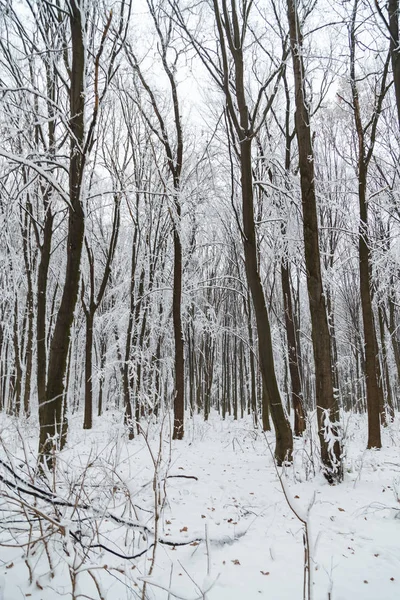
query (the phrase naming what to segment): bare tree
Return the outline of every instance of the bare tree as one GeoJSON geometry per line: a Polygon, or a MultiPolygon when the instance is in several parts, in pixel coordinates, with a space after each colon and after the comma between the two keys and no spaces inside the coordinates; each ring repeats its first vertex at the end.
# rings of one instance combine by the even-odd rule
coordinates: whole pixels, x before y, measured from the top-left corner
{"type": "Polygon", "coordinates": [[[270,74],[260,86],[251,111],[249,107],[250,99],[246,93],[246,65],[245,60],[246,36],[250,35],[249,18],[253,2],[246,0],[242,0],[238,3],[234,0],[213,0],[212,11],[216,30],[217,60],[214,54],[191,33],[177,4],[174,4],[176,17],[196,50],[204,65],[223,94],[229,125],[230,134],[235,145],[239,161],[242,207],[242,221],[241,230],[245,259],[246,278],[251,293],[257,326],[260,368],[264,384],[268,394],[276,436],[275,455],[279,465],[292,458],[292,434],[289,422],[284,410],[276,377],[269,319],[259,267],[255,226],[252,160],[252,142],[274,101],[282,74],[283,57],[272,65],[270,74]]]}
{"type": "Polygon", "coordinates": [[[295,118],[296,132],[299,151],[299,164],[303,214],[303,221],[305,260],[307,272],[307,282],[312,328],[316,386],[316,397],[318,426],[321,449],[321,456],[327,479],[331,481],[342,479],[341,458],[341,446],[338,433],[337,422],[339,417],[337,400],[333,390],[331,344],[321,272],[318,225],[317,208],[315,188],[314,160],[310,124],[310,111],[306,94],[302,31],[296,4],[294,0],[288,0],[288,16],[295,85],[295,99],[296,109],[295,118]],[[326,421],[332,421],[331,434],[328,439],[326,428],[326,421]],[[330,439],[333,434],[334,440],[330,439]]]}
{"type": "MultiPolygon", "coordinates": [[[[162,2],[158,5],[152,0],[147,0],[147,5],[155,28],[162,67],[167,78],[167,84],[172,104],[173,118],[173,124],[172,131],[168,129],[167,121],[156,95],[148,82],[138,59],[132,48],[128,46],[127,57],[139,80],[144,92],[148,98],[156,125],[153,125],[152,118],[142,109],[143,117],[164,148],[169,173],[172,180],[172,198],[171,217],[173,233],[174,255],[173,280],[173,304],[172,309],[175,347],[175,380],[174,403],[174,420],[173,435],[174,439],[182,439],[184,434],[184,346],[182,317],[182,243],[180,230],[181,224],[181,178],[183,165],[184,145],[182,122],[179,103],[178,88],[176,77],[176,66],[181,52],[174,47],[173,40],[173,29],[174,25],[172,15],[167,13],[167,4],[162,2]],[[173,50],[173,59],[169,56],[173,50]]],[[[166,185],[165,194],[169,195],[169,186],[166,185]]]]}
{"type": "Polygon", "coordinates": [[[372,114],[368,122],[364,125],[356,69],[356,55],[358,40],[358,26],[357,19],[359,12],[359,0],[354,0],[349,27],[349,44],[350,52],[349,69],[351,93],[351,104],[357,137],[357,161],[358,193],[360,217],[359,228],[359,253],[360,287],[365,350],[365,370],[367,397],[368,419],[368,448],[381,448],[380,414],[383,410],[384,403],[376,333],[372,300],[371,263],[371,253],[369,233],[368,204],[367,190],[368,184],[368,168],[373,155],[377,132],[378,123],[383,106],[383,102],[388,88],[387,81],[390,59],[390,52],[382,65],[382,69],[374,83],[374,102],[372,114]]]}

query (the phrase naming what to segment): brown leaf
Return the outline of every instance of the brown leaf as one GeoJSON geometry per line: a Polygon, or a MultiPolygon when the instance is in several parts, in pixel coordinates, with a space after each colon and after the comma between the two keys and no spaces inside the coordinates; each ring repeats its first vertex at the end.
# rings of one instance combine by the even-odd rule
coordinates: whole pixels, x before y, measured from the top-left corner
{"type": "Polygon", "coordinates": [[[269,572],[261,571],[260,570],[261,574],[265,575],[269,575],[271,573],[269,572]]]}
{"type": "Polygon", "coordinates": [[[366,580],[363,581],[365,582],[363,583],[368,584],[368,581],[366,580]]]}
{"type": "Polygon", "coordinates": [[[236,565],[240,565],[240,561],[237,559],[235,559],[231,561],[232,563],[236,565]]]}
{"type": "Polygon", "coordinates": [[[198,546],[199,544],[199,542],[195,541],[189,545],[192,546],[198,546]]]}
{"type": "Polygon", "coordinates": [[[180,532],[186,532],[188,531],[188,527],[186,526],[184,526],[181,530],[180,528],[180,532]]]}
{"type": "Polygon", "coordinates": [[[345,509],[338,507],[338,510],[342,512],[345,512],[345,509]]]}
{"type": "Polygon", "coordinates": [[[394,578],[392,577],[389,579],[392,581],[394,581],[394,578]]]}
{"type": "Polygon", "coordinates": [[[201,515],[201,518],[204,519],[206,518],[206,515],[201,515]]]}
{"type": "Polygon", "coordinates": [[[166,520],[166,524],[168,525],[172,523],[171,522],[170,520],[166,520]]]}
{"type": "Polygon", "coordinates": [[[295,499],[299,499],[300,497],[297,495],[294,496],[295,499]]]}
{"type": "Polygon", "coordinates": [[[10,564],[6,566],[6,569],[9,569],[13,567],[14,565],[14,564],[12,561],[10,564]]]}

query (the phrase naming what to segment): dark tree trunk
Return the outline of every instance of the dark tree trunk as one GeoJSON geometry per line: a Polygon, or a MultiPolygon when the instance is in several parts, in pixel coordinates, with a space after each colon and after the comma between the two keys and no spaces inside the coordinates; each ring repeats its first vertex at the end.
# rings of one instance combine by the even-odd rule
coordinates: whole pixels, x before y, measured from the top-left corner
{"type": "Polygon", "coordinates": [[[364,338],[365,364],[366,389],[368,417],[368,448],[381,448],[380,411],[384,403],[382,389],[378,380],[379,364],[377,353],[377,344],[370,285],[370,271],[371,273],[368,227],[368,212],[366,196],[366,179],[367,173],[363,155],[364,151],[360,148],[359,169],[359,207],[360,213],[359,244],[360,289],[364,338]]]}
{"type": "Polygon", "coordinates": [[[380,82],[380,91],[376,94],[373,114],[367,129],[369,129],[369,142],[367,148],[366,139],[366,131],[362,122],[362,113],[357,85],[356,68],[356,53],[357,41],[356,37],[357,25],[356,20],[358,9],[358,0],[355,0],[352,13],[350,32],[350,81],[354,119],[358,141],[357,166],[359,209],[359,252],[360,290],[364,336],[365,370],[368,422],[368,448],[381,448],[380,414],[384,405],[383,392],[380,384],[381,380],[377,341],[372,301],[371,268],[368,217],[367,184],[368,166],[372,156],[375,141],[376,129],[386,91],[386,81],[389,63],[389,55],[387,58],[380,82]]]}
{"type": "MultiPolygon", "coordinates": [[[[174,264],[173,287],[173,319],[175,350],[175,379],[173,439],[183,440],[184,430],[184,346],[182,322],[181,308],[182,302],[182,246],[179,232],[174,224],[174,230],[173,234],[174,240],[174,264]]],[[[180,207],[177,202],[177,217],[180,221],[180,207]]]]}
{"type": "Polygon", "coordinates": [[[36,308],[37,312],[36,325],[37,366],[37,386],[39,409],[39,421],[41,424],[41,407],[45,406],[46,398],[47,358],[46,312],[47,304],[47,288],[53,230],[53,222],[54,218],[47,200],[44,200],[45,220],[43,230],[43,240],[40,249],[40,259],[38,268],[37,283],[37,295],[36,308]]]}
{"type": "Polygon", "coordinates": [[[64,407],[65,397],[65,378],[71,330],[78,294],[80,278],[80,266],[84,233],[84,215],[81,200],[81,191],[84,163],[82,151],[84,140],[84,111],[85,91],[84,87],[85,59],[84,32],[80,0],[70,0],[70,20],[72,55],[72,63],[70,85],[70,124],[71,131],[69,177],[69,207],[67,249],[67,261],[64,285],[61,301],[50,346],[45,401],[39,405],[39,415],[40,427],[39,450],[42,458],[47,457],[50,468],[52,464],[51,453],[55,434],[59,435],[61,448],[65,443],[67,430],[64,407]]]}
{"type": "MultiPolygon", "coordinates": [[[[284,410],[276,378],[271,335],[269,319],[257,261],[257,248],[255,230],[251,151],[251,139],[241,140],[240,151],[243,227],[243,241],[247,282],[251,293],[257,326],[260,368],[263,380],[270,403],[270,410],[275,429],[276,438],[275,456],[279,466],[286,460],[291,460],[293,444],[292,434],[288,420],[284,410]]],[[[240,106],[244,115],[247,115],[247,108],[241,102],[240,106]]],[[[247,116],[244,124],[247,129],[247,116]]]]}
{"type": "Polygon", "coordinates": [[[327,479],[331,481],[342,479],[341,456],[341,448],[336,423],[338,419],[338,406],[333,392],[331,346],[321,272],[318,224],[317,214],[313,152],[311,137],[309,112],[305,90],[304,67],[302,56],[303,42],[295,0],[288,0],[288,16],[295,85],[295,102],[296,106],[295,121],[299,153],[299,163],[303,216],[303,228],[308,295],[309,299],[314,357],[317,413],[319,436],[321,447],[321,456],[327,479]],[[327,439],[325,432],[325,419],[331,420],[331,430],[335,440],[327,439]]]}
{"type": "Polygon", "coordinates": [[[283,258],[281,264],[281,280],[284,302],[285,321],[288,351],[289,367],[291,386],[292,404],[294,412],[294,434],[301,437],[306,427],[302,397],[301,381],[298,360],[296,339],[291,292],[289,272],[289,266],[283,258]]]}
{"type": "Polygon", "coordinates": [[[93,335],[94,312],[90,307],[86,315],[86,325],[85,332],[86,330],[85,347],[85,396],[83,429],[92,429],[93,411],[93,398],[92,375],[93,335]]]}

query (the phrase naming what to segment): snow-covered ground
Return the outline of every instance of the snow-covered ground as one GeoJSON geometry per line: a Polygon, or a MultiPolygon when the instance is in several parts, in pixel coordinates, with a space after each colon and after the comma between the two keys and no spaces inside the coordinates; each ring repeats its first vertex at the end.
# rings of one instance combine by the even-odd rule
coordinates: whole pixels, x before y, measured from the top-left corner
{"type": "MultiPolygon", "coordinates": [[[[264,434],[253,428],[251,420],[223,422],[215,415],[205,424],[199,416],[188,422],[185,440],[170,442],[167,422],[160,437],[160,425],[150,425],[144,435],[128,441],[118,415],[108,414],[96,421],[94,431],[83,431],[77,418],[71,420],[68,447],[59,457],[55,477],[46,488],[36,480],[39,491],[32,489],[26,462],[33,466],[36,437],[34,423],[21,425],[18,431],[12,418],[1,416],[0,475],[19,489],[1,482],[0,515],[0,600],[75,598],[118,600],[143,597],[143,584],[146,579],[145,598],[154,599],[250,600],[262,597],[274,600],[302,600],[304,573],[304,527],[287,504],[264,434]],[[17,480],[7,467],[11,467],[22,478],[17,480]],[[30,530],[25,518],[29,515],[30,530]]],[[[397,600],[400,596],[400,436],[398,420],[383,432],[384,446],[381,451],[366,451],[366,420],[360,416],[345,416],[346,453],[344,483],[331,487],[318,471],[316,453],[310,441],[296,440],[294,465],[285,469],[283,476],[290,500],[301,516],[308,515],[311,562],[311,590],[313,600],[397,600]],[[314,455],[316,474],[308,459],[314,455]]],[[[273,446],[273,434],[268,434],[269,443],[273,446]]]]}

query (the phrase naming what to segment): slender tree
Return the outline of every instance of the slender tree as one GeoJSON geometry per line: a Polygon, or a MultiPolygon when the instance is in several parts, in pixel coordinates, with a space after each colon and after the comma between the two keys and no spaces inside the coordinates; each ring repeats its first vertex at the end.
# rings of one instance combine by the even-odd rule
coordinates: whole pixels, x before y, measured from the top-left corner
{"type": "Polygon", "coordinates": [[[181,25],[210,74],[223,94],[229,124],[230,134],[236,146],[236,151],[239,161],[242,210],[242,221],[241,230],[245,261],[246,276],[252,299],[257,327],[260,369],[270,404],[271,412],[276,434],[275,458],[280,466],[286,459],[291,460],[293,443],[290,425],[284,410],[276,377],[272,344],[270,324],[260,273],[255,225],[252,160],[252,142],[274,101],[282,74],[282,67],[284,59],[272,68],[272,72],[260,86],[251,112],[249,108],[250,99],[246,96],[246,79],[245,58],[246,36],[250,35],[249,18],[252,6],[252,1],[242,0],[238,3],[234,0],[213,0],[213,16],[216,29],[218,52],[217,62],[210,51],[191,34],[177,5],[175,11],[181,25]],[[272,85],[272,90],[263,106],[263,100],[272,85]]]}
{"type": "Polygon", "coordinates": [[[342,477],[341,458],[341,447],[337,423],[339,416],[337,400],[334,394],[333,387],[331,345],[321,271],[314,165],[314,156],[311,137],[310,112],[306,91],[303,55],[303,40],[297,6],[294,0],[287,0],[290,41],[294,75],[296,112],[295,117],[296,134],[299,152],[299,163],[303,216],[303,227],[305,258],[307,274],[307,283],[312,329],[312,338],[314,355],[316,396],[318,427],[321,450],[321,456],[327,479],[331,481],[340,481],[342,477]],[[331,430],[328,435],[328,422],[331,430]]]}
{"type": "MultiPolygon", "coordinates": [[[[127,56],[130,63],[138,77],[144,92],[147,96],[156,122],[156,128],[152,123],[152,118],[142,109],[143,117],[164,148],[168,168],[172,183],[172,197],[171,216],[173,235],[174,256],[173,277],[173,295],[172,308],[174,339],[174,367],[175,383],[173,404],[174,412],[173,439],[182,439],[184,434],[184,338],[182,320],[182,257],[181,222],[181,180],[184,152],[184,141],[176,75],[176,65],[180,52],[175,49],[175,56],[172,61],[169,54],[173,48],[173,23],[172,14],[168,14],[166,5],[158,5],[152,0],[147,0],[147,4],[156,32],[162,68],[167,78],[167,84],[172,104],[173,122],[172,130],[169,130],[166,117],[163,113],[156,94],[147,81],[139,62],[132,48],[128,49],[127,56]]],[[[169,186],[166,186],[165,195],[169,195],[169,186]]]]}
{"type": "Polygon", "coordinates": [[[374,150],[378,124],[387,90],[387,79],[390,60],[390,51],[384,62],[379,83],[375,85],[375,95],[372,115],[367,124],[364,124],[356,71],[356,59],[359,1],[355,0],[353,6],[349,27],[349,45],[350,49],[349,74],[351,93],[351,104],[357,137],[357,168],[359,211],[360,215],[359,228],[359,253],[360,287],[365,353],[365,370],[368,414],[368,448],[381,448],[380,414],[384,403],[376,333],[372,300],[371,257],[367,188],[368,184],[368,169],[374,150]]]}

